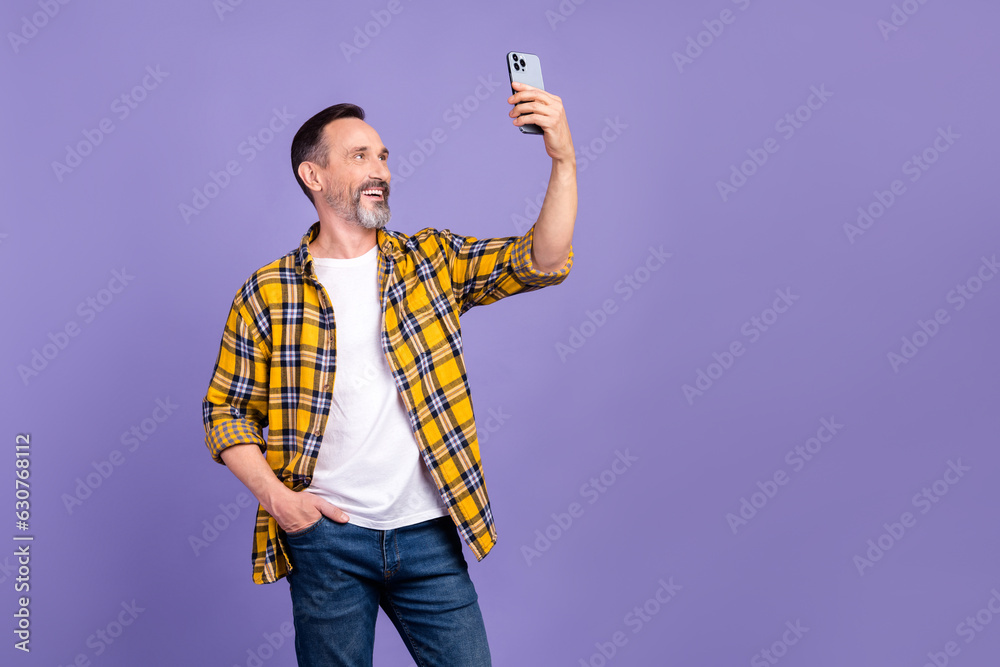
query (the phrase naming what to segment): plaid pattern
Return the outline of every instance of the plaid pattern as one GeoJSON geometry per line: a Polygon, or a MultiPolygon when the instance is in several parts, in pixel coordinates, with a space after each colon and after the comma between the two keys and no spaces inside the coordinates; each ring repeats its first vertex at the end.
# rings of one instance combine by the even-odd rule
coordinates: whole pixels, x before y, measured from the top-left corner
{"type": "MultiPolygon", "coordinates": [[[[489,304],[514,294],[561,283],[572,269],[573,251],[563,268],[553,272],[538,272],[530,262],[533,228],[520,237],[478,239],[426,228],[411,236],[384,229],[377,230],[379,286],[384,314],[381,343],[408,414],[423,459],[464,541],[481,561],[496,542],[496,533],[481,467],[476,428],[464,358],[459,316],[474,306],[489,304]]],[[[297,248],[253,273],[236,294],[223,331],[221,347],[202,407],[207,444],[213,459],[222,464],[221,451],[234,444],[257,444],[280,481],[296,492],[309,486],[331,405],[336,363],[334,314],[329,296],[317,279],[308,245],[320,231],[318,221],[310,227],[297,248]]],[[[253,581],[259,584],[275,582],[291,570],[284,534],[274,519],[259,505],[253,542],[253,581]]]]}

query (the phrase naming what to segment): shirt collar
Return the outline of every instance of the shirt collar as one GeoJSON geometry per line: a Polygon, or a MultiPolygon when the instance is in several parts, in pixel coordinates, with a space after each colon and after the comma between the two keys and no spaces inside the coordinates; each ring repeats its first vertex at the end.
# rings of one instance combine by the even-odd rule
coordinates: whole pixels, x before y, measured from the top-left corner
{"type": "MultiPolygon", "coordinates": [[[[309,251],[308,246],[319,234],[320,224],[318,220],[312,224],[303,236],[296,255],[296,272],[302,275],[316,277],[312,255],[309,251]]],[[[382,255],[397,259],[400,251],[399,242],[394,233],[386,231],[383,227],[376,230],[376,242],[382,255]]]]}

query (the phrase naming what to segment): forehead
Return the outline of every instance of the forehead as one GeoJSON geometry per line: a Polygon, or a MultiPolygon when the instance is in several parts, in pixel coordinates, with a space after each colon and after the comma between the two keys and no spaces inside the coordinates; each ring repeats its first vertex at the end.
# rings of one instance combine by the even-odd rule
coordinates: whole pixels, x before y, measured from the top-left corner
{"type": "Polygon", "coordinates": [[[365,146],[370,150],[377,152],[381,151],[384,147],[378,133],[367,123],[357,118],[343,118],[331,122],[325,126],[324,131],[329,146],[332,151],[339,153],[347,152],[354,148],[365,146]]]}

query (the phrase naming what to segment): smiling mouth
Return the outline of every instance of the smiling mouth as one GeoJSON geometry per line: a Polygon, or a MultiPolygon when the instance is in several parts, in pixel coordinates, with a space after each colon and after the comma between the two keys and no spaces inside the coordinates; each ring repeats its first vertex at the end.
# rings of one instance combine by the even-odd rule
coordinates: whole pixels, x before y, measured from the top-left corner
{"type": "Polygon", "coordinates": [[[369,188],[361,191],[361,197],[375,200],[382,201],[384,200],[384,192],[383,188],[369,188]]]}

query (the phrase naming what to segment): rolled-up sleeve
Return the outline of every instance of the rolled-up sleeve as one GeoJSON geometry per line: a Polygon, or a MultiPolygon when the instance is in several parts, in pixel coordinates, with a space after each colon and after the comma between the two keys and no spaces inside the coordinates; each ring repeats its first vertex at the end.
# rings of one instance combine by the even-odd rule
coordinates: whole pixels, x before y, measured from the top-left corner
{"type": "Polygon", "coordinates": [[[541,287],[560,283],[569,275],[573,262],[573,250],[571,245],[567,259],[562,267],[554,271],[548,272],[543,272],[536,269],[531,260],[534,226],[532,226],[524,235],[517,237],[511,248],[511,264],[514,274],[524,283],[541,287]]]}
{"type": "Polygon", "coordinates": [[[573,251],[571,246],[566,262],[557,271],[545,272],[536,269],[531,260],[531,254],[534,226],[522,236],[480,239],[456,235],[446,230],[442,233],[447,241],[445,245],[450,252],[450,275],[453,291],[463,313],[475,305],[485,305],[517,293],[530,291],[561,283],[569,275],[573,262],[573,251]]]}
{"type": "Polygon", "coordinates": [[[203,401],[203,417],[207,446],[214,460],[223,465],[221,452],[230,446],[244,444],[255,444],[264,452],[267,446],[262,431],[267,425],[269,362],[261,347],[259,336],[246,320],[237,295],[227,318],[216,363],[206,396],[203,401]]]}

